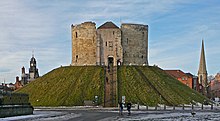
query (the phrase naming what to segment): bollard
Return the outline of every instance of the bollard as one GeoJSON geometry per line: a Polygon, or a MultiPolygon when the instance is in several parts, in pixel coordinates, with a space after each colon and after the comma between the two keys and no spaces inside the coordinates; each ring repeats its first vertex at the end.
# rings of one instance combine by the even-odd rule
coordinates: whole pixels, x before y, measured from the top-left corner
{"type": "Polygon", "coordinates": [[[137,109],[139,110],[139,102],[138,105],[137,109]]]}
{"type": "Polygon", "coordinates": [[[213,104],[211,104],[211,110],[213,110],[213,104]]]}
{"type": "Polygon", "coordinates": [[[175,106],[173,106],[173,110],[175,110],[175,106]]]}
{"type": "Polygon", "coordinates": [[[192,103],[192,111],[194,109],[194,105],[192,103]]]}
{"type": "Polygon", "coordinates": [[[166,105],[164,105],[164,110],[166,110],[166,105]]]}
{"type": "Polygon", "coordinates": [[[148,110],[148,106],[146,106],[146,110],[148,110]]]}
{"type": "Polygon", "coordinates": [[[157,110],[157,104],[155,107],[155,110],[157,110]]]}
{"type": "Polygon", "coordinates": [[[203,103],[201,108],[202,108],[203,111],[203,103]]]}
{"type": "Polygon", "coordinates": [[[183,103],[182,109],[184,110],[184,105],[183,103]]]}

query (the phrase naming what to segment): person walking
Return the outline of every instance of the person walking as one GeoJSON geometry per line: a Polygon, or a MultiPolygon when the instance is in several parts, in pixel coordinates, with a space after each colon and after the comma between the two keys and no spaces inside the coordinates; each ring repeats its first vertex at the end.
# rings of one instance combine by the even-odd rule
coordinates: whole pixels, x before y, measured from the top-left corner
{"type": "Polygon", "coordinates": [[[131,103],[129,101],[127,104],[128,115],[131,115],[131,103]]]}
{"type": "Polygon", "coordinates": [[[119,114],[122,115],[123,115],[123,103],[121,101],[119,104],[119,114]]]}

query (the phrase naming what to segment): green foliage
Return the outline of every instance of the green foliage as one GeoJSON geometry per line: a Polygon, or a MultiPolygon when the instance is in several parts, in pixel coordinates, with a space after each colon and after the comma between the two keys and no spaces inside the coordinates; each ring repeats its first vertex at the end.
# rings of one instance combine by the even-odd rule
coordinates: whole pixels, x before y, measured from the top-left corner
{"type": "Polygon", "coordinates": [[[83,101],[86,100],[93,100],[96,95],[99,97],[99,103],[103,103],[104,91],[104,87],[103,83],[104,77],[103,68],[95,66],[91,66],[75,67],[71,66],[69,67],[63,67],[56,69],[41,77],[32,82],[19,90],[17,91],[19,92],[28,93],[30,97],[30,102],[35,106],[68,106],[83,105],[83,101]]]}

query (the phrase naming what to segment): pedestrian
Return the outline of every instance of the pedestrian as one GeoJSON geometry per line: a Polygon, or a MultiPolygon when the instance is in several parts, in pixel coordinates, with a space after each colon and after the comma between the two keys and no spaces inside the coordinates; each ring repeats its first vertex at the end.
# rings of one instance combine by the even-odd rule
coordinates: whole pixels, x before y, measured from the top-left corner
{"type": "Polygon", "coordinates": [[[123,103],[121,102],[119,102],[119,111],[120,115],[123,115],[123,103]]]}
{"type": "Polygon", "coordinates": [[[131,112],[131,103],[129,101],[127,104],[128,115],[129,115],[131,114],[130,110],[131,112]]]}

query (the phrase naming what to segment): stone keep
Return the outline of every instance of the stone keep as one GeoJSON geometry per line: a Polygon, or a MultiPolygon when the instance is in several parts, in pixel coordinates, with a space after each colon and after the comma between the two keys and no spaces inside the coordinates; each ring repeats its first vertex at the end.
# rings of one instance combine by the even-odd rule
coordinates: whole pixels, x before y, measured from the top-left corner
{"type": "Polygon", "coordinates": [[[121,37],[121,32],[120,28],[116,26],[116,25],[111,22],[107,22],[101,26],[97,29],[98,36],[98,40],[100,44],[99,50],[100,52],[100,64],[103,65],[108,65],[109,61],[113,61],[113,65],[115,66],[118,64],[116,63],[121,63],[123,61],[122,58],[122,54],[121,37]]]}
{"type": "Polygon", "coordinates": [[[141,65],[143,64],[148,65],[148,27],[147,25],[135,24],[122,24],[121,26],[122,34],[122,38],[123,56],[123,64],[126,65],[141,65]]]}
{"type": "Polygon", "coordinates": [[[107,22],[102,25],[96,29],[96,24],[92,22],[84,22],[84,23],[77,25],[71,27],[72,33],[72,64],[70,64],[74,66],[93,65],[108,65],[109,61],[112,61],[114,66],[121,64],[126,65],[148,65],[148,26],[140,24],[122,24],[120,28],[111,22],[107,22]]]}
{"type": "Polygon", "coordinates": [[[72,65],[76,66],[89,65],[96,65],[97,51],[97,37],[96,28],[96,24],[92,22],[84,22],[84,23],[74,26],[72,24],[71,30],[72,28],[72,65]]]}

